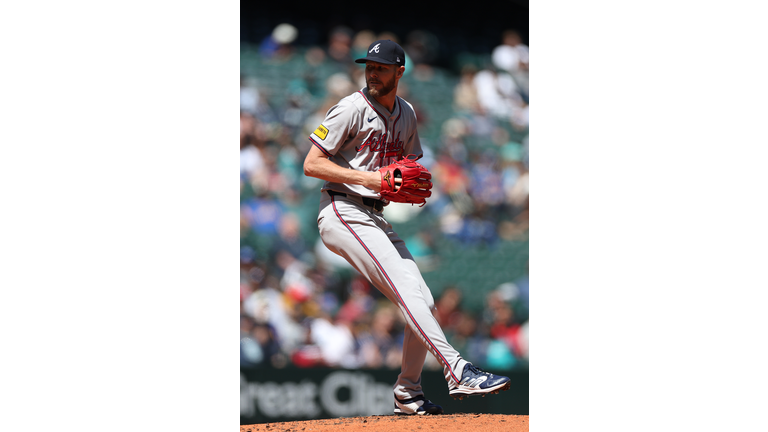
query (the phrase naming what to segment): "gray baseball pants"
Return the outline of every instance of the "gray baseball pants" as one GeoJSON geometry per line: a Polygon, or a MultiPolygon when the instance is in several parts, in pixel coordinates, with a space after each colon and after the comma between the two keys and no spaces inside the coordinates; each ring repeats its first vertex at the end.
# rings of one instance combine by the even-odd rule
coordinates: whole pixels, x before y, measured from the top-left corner
{"type": "Polygon", "coordinates": [[[331,251],[343,257],[401,310],[407,323],[404,334],[402,368],[394,388],[395,395],[402,400],[422,395],[421,374],[427,352],[431,352],[443,367],[446,382],[460,382],[462,372],[467,362],[447,341],[444,333],[432,313],[434,302],[432,295],[404,242],[394,231],[390,223],[385,220],[382,214],[365,205],[360,197],[350,195],[344,196],[331,196],[323,191],[319,208],[318,225],[322,241],[331,251]]]}

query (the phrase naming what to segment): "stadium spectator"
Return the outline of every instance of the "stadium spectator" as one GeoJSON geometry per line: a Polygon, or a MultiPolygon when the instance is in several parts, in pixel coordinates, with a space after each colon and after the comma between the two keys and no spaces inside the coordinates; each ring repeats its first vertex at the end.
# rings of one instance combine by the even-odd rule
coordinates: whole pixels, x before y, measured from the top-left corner
{"type": "Polygon", "coordinates": [[[352,63],[352,57],[351,53],[352,47],[352,40],[354,33],[351,29],[345,26],[336,26],[330,31],[327,53],[330,58],[338,64],[347,67],[352,63]]]}
{"type": "Polygon", "coordinates": [[[295,41],[298,34],[298,29],[292,25],[287,23],[283,23],[276,26],[270,35],[262,41],[259,51],[265,58],[284,61],[290,58],[293,54],[295,50],[291,44],[295,41]]]}
{"type": "Polygon", "coordinates": [[[438,298],[435,305],[436,309],[435,316],[446,334],[456,331],[458,325],[463,316],[463,313],[460,306],[462,297],[461,291],[454,286],[448,286],[441,294],[438,298]]]}
{"type": "Polygon", "coordinates": [[[402,360],[402,345],[404,324],[397,319],[401,315],[395,311],[393,305],[382,303],[375,311],[371,323],[369,333],[362,337],[360,344],[361,357],[363,362],[363,367],[376,368],[383,367],[393,369],[400,368],[402,360]]]}
{"type": "Polygon", "coordinates": [[[475,86],[479,103],[483,110],[493,116],[500,119],[511,119],[512,115],[525,106],[522,96],[519,94],[517,85],[508,73],[491,68],[487,68],[479,71],[474,77],[473,82],[475,86]]]}
{"type": "Polygon", "coordinates": [[[481,112],[482,108],[479,102],[477,90],[474,84],[474,79],[478,69],[473,65],[470,64],[463,67],[461,73],[460,80],[454,88],[454,109],[459,113],[464,113],[468,114],[481,112]]]}
{"type": "Polygon", "coordinates": [[[528,71],[529,69],[529,49],[527,45],[523,44],[519,33],[514,30],[505,30],[502,35],[502,43],[495,48],[492,53],[492,61],[496,67],[507,72],[512,76],[526,101],[528,97],[529,87],[528,71]]]}

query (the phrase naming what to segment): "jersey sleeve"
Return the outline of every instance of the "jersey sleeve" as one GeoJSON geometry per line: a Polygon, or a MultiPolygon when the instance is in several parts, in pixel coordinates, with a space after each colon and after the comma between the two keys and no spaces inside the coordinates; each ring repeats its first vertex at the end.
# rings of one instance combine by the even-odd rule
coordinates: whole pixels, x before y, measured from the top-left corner
{"type": "Polygon", "coordinates": [[[411,154],[418,156],[423,155],[423,152],[417,128],[416,120],[414,114],[412,133],[408,138],[407,142],[404,143],[404,156],[411,154]]]}
{"type": "Polygon", "coordinates": [[[336,154],[349,137],[357,134],[359,127],[358,121],[359,117],[356,107],[350,103],[343,100],[328,111],[324,120],[309,137],[310,141],[323,152],[326,156],[330,157],[336,154]]]}

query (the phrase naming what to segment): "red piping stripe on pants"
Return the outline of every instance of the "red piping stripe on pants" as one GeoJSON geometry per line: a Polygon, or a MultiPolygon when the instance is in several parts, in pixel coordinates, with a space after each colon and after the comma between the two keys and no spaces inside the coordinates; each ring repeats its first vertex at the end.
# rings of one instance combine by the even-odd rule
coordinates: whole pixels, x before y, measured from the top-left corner
{"type": "Polygon", "coordinates": [[[331,196],[332,203],[334,211],[339,219],[363,247],[376,264],[381,272],[382,272],[398,298],[412,321],[424,338],[438,355],[442,359],[442,363],[449,369],[449,373],[456,383],[460,383],[460,380],[456,378],[450,365],[434,345],[421,328],[410,312],[407,306],[403,301],[397,289],[381,265],[359,236],[355,232],[343,219],[336,207],[335,202],[335,197],[331,196]]]}

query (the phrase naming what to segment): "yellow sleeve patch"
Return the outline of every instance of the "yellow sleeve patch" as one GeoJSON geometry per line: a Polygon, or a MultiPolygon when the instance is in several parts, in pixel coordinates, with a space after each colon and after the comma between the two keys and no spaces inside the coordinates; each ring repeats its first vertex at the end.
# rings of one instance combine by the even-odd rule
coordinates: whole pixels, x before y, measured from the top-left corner
{"type": "Polygon", "coordinates": [[[328,131],[329,130],[322,125],[320,125],[314,132],[314,134],[318,136],[322,141],[326,138],[328,131]]]}

